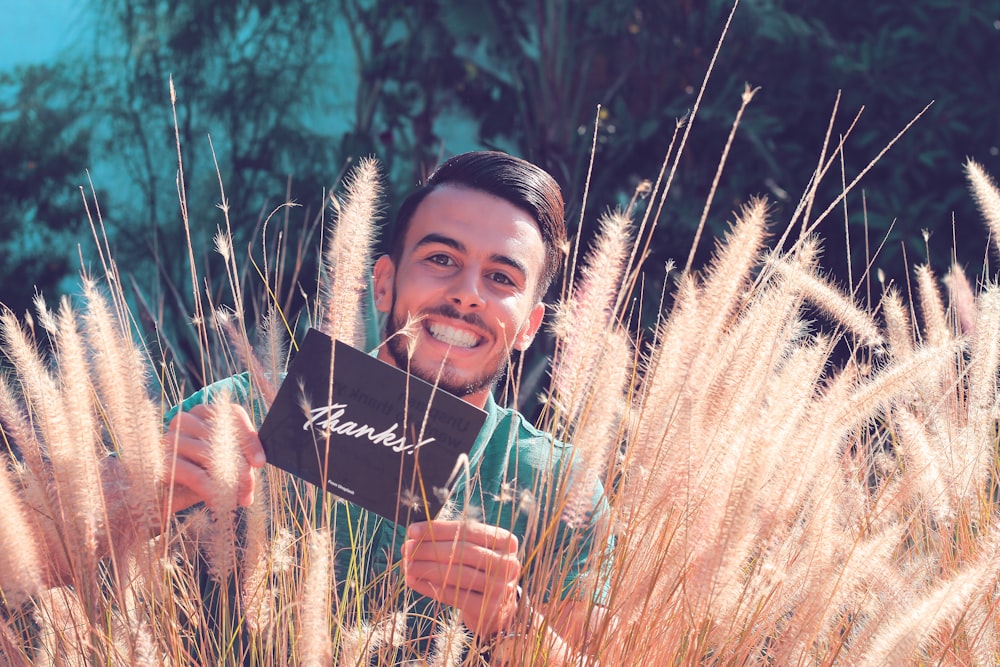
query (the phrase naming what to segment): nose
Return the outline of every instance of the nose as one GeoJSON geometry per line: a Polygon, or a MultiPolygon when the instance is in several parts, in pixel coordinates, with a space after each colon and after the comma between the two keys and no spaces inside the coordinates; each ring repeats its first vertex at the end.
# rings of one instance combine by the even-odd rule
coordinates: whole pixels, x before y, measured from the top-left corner
{"type": "Polygon", "coordinates": [[[448,297],[450,302],[461,310],[480,310],[485,304],[480,288],[478,271],[466,269],[457,273],[451,283],[448,297]]]}

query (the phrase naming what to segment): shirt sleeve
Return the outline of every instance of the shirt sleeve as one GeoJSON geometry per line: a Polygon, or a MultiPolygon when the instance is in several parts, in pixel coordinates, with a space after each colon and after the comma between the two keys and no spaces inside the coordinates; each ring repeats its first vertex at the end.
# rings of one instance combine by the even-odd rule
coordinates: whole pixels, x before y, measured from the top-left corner
{"type": "Polygon", "coordinates": [[[186,398],[179,404],[168,410],[164,416],[164,423],[169,423],[179,411],[189,411],[197,405],[211,403],[219,398],[219,396],[228,393],[232,401],[246,405],[250,405],[250,379],[248,373],[242,373],[218,381],[204,387],[186,398]]]}

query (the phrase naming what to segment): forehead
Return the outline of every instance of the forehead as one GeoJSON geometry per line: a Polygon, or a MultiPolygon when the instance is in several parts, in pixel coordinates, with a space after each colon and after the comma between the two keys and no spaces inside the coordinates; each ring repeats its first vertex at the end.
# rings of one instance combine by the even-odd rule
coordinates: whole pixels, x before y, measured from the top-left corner
{"type": "Polygon", "coordinates": [[[444,236],[461,244],[469,255],[502,256],[514,259],[528,268],[529,277],[536,278],[541,274],[545,257],[544,243],[537,224],[529,212],[503,199],[483,191],[452,185],[441,185],[429,193],[415,210],[405,233],[403,255],[411,253],[419,243],[430,234],[444,236]]]}

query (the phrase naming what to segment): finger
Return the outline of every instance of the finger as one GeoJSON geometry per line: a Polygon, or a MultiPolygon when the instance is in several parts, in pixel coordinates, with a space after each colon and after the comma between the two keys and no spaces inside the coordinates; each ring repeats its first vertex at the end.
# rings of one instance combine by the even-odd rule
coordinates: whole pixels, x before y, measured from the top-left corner
{"type": "MultiPolygon", "coordinates": [[[[213,464],[213,451],[211,445],[204,441],[184,435],[178,435],[173,437],[168,433],[167,438],[169,442],[169,452],[175,460],[182,460],[197,466],[205,470],[210,476],[213,464]]],[[[242,457],[237,457],[234,462],[238,468],[240,477],[240,483],[244,483],[250,466],[242,457]]]]}
{"type": "Polygon", "coordinates": [[[502,596],[507,587],[516,587],[516,578],[509,578],[505,576],[499,576],[469,567],[454,565],[450,566],[427,561],[420,561],[410,562],[404,561],[404,570],[405,580],[408,585],[415,585],[419,582],[428,582],[440,588],[450,588],[466,590],[476,592],[488,597],[502,596]]]}
{"type": "Polygon", "coordinates": [[[238,504],[244,507],[248,507],[252,505],[254,501],[256,484],[256,473],[254,468],[247,467],[245,471],[241,471],[238,495],[238,504]]]}
{"type": "Polygon", "coordinates": [[[168,433],[165,437],[168,448],[168,454],[176,459],[190,462],[203,468],[208,468],[211,456],[211,447],[203,440],[184,433],[168,433]]]}
{"type": "MultiPolygon", "coordinates": [[[[218,493],[219,486],[217,482],[212,476],[211,469],[207,462],[207,449],[196,442],[195,445],[180,448],[190,453],[197,451],[197,456],[190,457],[178,456],[173,463],[173,485],[183,487],[194,493],[197,497],[196,502],[209,500],[214,494],[218,493]]],[[[256,472],[244,462],[239,467],[237,482],[237,502],[244,507],[252,504],[256,485],[256,472]]]]}
{"type": "Polygon", "coordinates": [[[435,520],[426,522],[416,522],[409,525],[407,531],[407,537],[416,541],[426,540],[437,542],[446,542],[460,540],[478,545],[490,550],[502,553],[516,553],[518,549],[518,537],[508,530],[480,522],[463,520],[435,520]]]}
{"type": "Polygon", "coordinates": [[[194,410],[188,412],[182,411],[177,413],[171,421],[167,429],[167,433],[183,434],[196,438],[208,439],[211,433],[207,412],[201,409],[207,406],[196,406],[194,410]]]}
{"type": "Polygon", "coordinates": [[[196,498],[190,504],[207,501],[212,496],[214,485],[212,479],[205,469],[187,460],[178,458],[174,463],[173,474],[170,482],[175,489],[179,487],[186,490],[196,498]]]}
{"type": "Polygon", "coordinates": [[[521,570],[521,562],[515,553],[498,553],[469,542],[419,542],[415,540],[407,540],[403,545],[402,551],[405,561],[409,563],[428,563],[436,565],[444,571],[450,568],[464,567],[507,581],[518,580],[521,570]]]}
{"type": "MultiPolygon", "coordinates": [[[[188,460],[178,459],[175,463],[172,484],[173,499],[170,504],[172,512],[179,511],[199,502],[210,502],[213,496],[218,490],[218,486],[206,469],[199,465],[188,460]]],[[[255,500],[256,478],[256,471],[245,464],[240,471],[237,494],[237,502],[240,506],[247,507],[251,506],[255,500]]]]}
{"type": "MultiPolygon", "coordinates": [[[[213,452],[210,444],[185,432],[176,431],[165,435],[172,466],[175,470],[174,484],[186,486],[199,497],[193,502],[205,501],[217,486],[212,476],[213,452]]],[[[241,455],[235,462],[238,470],[237,487],[237,502],[245,507],[253,503],[256,475],[241,455]]],[[[177,428],[187,429],[199,433],[205,433],[200,426],[201,421],[195,416],[177,428]]]]}
{"type": "Polygon", "coordinates": [[[231,408],[234,412],[234,425],[237,430],[241,450],[244,456],[251,466],[258,468],[262,467],[266,462],[266,457],[256,429],[247,411],[241,405],[231,404],[231,408]]]}
{"type": "Polygon", "coordinates": [[[431,580],[414,578],[411,582],[408,578],[406,585],[416,592],[431,598],[439,602],[459,609],[480,612],[485,604],[486,598],[481,592],[438,583],[431,580]]]}
{"type": "MultiPolygon", "coordinates": [[[[193,441],[201,440],[207,442],[211,440],[213,423],[217,417],[219,410],[231,410],[232,423],[241,452],[250,465],[258,468],[263,466],[266,462],[265,454],[250,416],[243,407],[237,404],[199,404],[187,412],[180,412],[171,421],[166,433],[188,437],[193,441]]],[[[192,460],[198,460],[205,464],[204,452],[192,451],[192,460]]]]}

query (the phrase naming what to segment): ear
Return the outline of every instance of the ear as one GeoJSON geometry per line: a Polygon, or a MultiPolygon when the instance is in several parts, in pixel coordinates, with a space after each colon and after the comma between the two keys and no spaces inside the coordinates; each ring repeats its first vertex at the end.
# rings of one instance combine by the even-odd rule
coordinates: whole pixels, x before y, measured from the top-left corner
{"type": "Polygon", "coordinates": [[[388,313],[391,309],[393,300],[393,291],[395,267],[389,255],[383,255],[375,261],[373,272],[374,302],[377,310],[384,313],[388,313]]]}
{"type": "Polygon", "coordinates": [[[525,325],[518,334],[513,345],[514,349],[521,351],[526,350],[531,344],[541,325],[545,312],[545,307],[543,303],[539,302],[534,307],[530,313],[525,325]]]}

